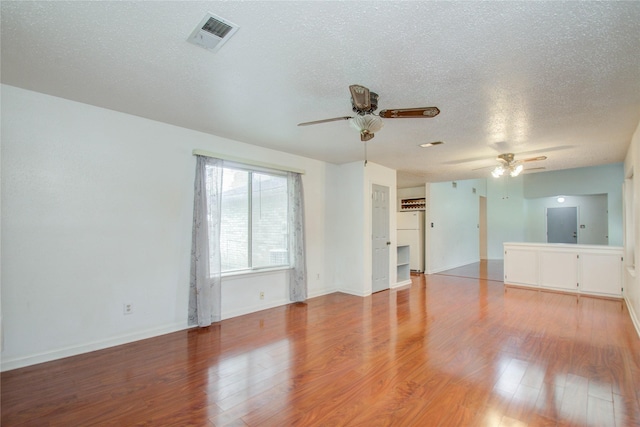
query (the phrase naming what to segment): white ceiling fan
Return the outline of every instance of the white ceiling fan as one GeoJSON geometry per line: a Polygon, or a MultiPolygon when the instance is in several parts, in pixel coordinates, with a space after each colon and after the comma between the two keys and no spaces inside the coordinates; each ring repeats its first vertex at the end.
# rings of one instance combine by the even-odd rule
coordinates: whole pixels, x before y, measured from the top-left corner
{"type": "MultiPolygon", "coordinates": [[[[515,155],[512,153],[506,153],[498,155],[497,160],[501,163],[493,169],[491,173],[493,177],[498,178],[507,173],[512,177],[518,176],[524,170],[524,163],[546,160],[547,156],[541,156],[529,158],[521,160],[515,160],[515,155]]],[[[546,169],[543,166],[538,168],[530,168],[526,170],[546,169]]]]}

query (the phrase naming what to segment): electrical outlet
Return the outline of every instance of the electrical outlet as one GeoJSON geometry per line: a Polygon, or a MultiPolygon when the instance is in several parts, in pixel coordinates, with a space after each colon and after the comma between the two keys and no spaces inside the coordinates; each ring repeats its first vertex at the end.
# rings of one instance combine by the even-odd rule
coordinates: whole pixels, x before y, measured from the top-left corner
{"type": "Polygon", "coordinates": [[[263,300],[264,298],[264,291],[261,291],[260,294],[260,299],[263,300]]]}
{"type": "Polygon", "coordinates": [[[123,303],[123,314],[127,315],[128,314],[132,314],[133,312],[133,307],[132,303],[123,303]]]}

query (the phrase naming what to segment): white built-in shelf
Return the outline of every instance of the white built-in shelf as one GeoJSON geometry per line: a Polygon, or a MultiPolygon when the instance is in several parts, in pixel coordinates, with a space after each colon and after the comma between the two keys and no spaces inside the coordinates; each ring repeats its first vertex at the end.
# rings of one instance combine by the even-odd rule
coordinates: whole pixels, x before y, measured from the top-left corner
{"type": "Polygon", "coordinates": [[[397,279],[398,285],[411,284],[410,271],[410,245],[402,245],[397,247],[397,279]]]}
{"type": "Polygon", "coordinates": [[[400,210],[404,211],[425,210],[426,206],[426,202],[425,198],[409,198],[407,199],[401,199],[401,203],[400,210]]]}

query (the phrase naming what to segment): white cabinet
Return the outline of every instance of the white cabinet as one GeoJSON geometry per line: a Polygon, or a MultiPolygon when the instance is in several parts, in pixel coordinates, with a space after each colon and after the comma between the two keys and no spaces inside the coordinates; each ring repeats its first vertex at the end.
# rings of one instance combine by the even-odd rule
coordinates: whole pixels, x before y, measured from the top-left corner
{"type": "Polygon", "coordinates": [[[399,286],[411,283],[410,274],[410,245],[398,245],[397,248],[397,286],[399,286]]]}
{"type": "Polygon", "coordinates": [[[559,250],[548,249],[539,253],[539,286],[542,287],[575,292],[578,288],[578,263],[575,261],[579,258],[576,252],[559,250]]]}
{"type": "Polygon", "coordinates": [[[580,285],[582,292],[604,295],[621,295],[622,279],[622,252],[619,254],[597,253],[587,253],[581,254],[582,278],[580,285]]]}
{"type": "Polygon", "coordinates": [[[515,243],[505,243],[504,269],[505,273],[504,280],[505,284],[519,285],[613,297],[622,297],[622,288],[623,248],[619,247],[591,245],[515,243]]]}
{"type": "Polygon", "coordinates": [[[504,272],[505,274],[504,281],[514,284],[520,284],[524,285],[537,286],[538,280],[538,261],[537,252],[531,249],[511,248],[507,251],[505,249],[504,266],[504,272]]]}

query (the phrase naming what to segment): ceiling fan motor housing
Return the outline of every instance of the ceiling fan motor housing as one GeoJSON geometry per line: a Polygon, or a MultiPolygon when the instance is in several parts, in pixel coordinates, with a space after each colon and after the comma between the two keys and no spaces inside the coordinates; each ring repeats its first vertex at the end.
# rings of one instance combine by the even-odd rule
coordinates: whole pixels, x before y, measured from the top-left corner
{"type": "Polygon", "coordinates": [[[512,153],[503,153],[505,154],[501,154],[498,156],[498,160],[505,162],[507,165],[511,164],[514,160],[514,154],[512,153]]]}
{"type": "Polygon", "coordinates": [[[370,114],[377,110],[378,106],[378,94],[377,94],[373,92],[369,92],[370,100],[370,104],[368,109],[361,109],[357,107],[356,106],[354,102],[353,97],[351,98],[352,110],[356,113],[360,115],[370,114]]]}

